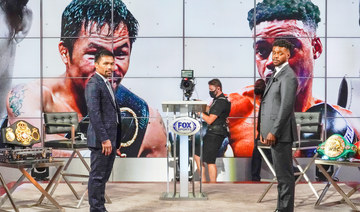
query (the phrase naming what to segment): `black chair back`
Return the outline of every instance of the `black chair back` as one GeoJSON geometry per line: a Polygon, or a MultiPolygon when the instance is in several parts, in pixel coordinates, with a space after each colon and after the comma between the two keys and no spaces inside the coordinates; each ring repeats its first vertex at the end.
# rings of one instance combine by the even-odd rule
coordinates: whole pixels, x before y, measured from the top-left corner
{"type": "MultiPolygon", "coordinates": [[[[321,119],[322,118],[320,112],[295,112],[296,124],[299,125],[300,125],[300,130],[301,134],[309,133],[314,134],[316,134],[318,138],[320,135],[322,130],[321,119]]],[[[304,137],[303,135],[299,135],[299,136],[304,137]]]]}
{"type": "Polygon", "coordinates": [[[69,126],[69,124],[74,125],[76,130],[78,127],[78,116],[76,112],[55,112],[51,113],[44,113],[45,129],[45,133],[48,134],[56,134],[67,133],[71,132],[71,126],[69,126]],[[63,126],[61,125],[64,124],[63,126]]]}
{"type": "Polygon", "coordinates": [[[309,148],[307,149],[316,148],[323,140],[323,129],[322,125],[321,120],[322,117],[320,112],[295,112],[295,116],[296,120],[298,135],[299,139],[300,140],[293,143],[293,147],[300,148],[309,148]]]}

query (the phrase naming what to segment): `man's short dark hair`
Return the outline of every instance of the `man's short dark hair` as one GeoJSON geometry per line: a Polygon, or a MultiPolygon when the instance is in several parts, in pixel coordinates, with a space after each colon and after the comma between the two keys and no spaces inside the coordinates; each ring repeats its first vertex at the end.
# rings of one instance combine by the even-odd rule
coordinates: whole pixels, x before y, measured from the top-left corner
{"type": "MultiPolygon", "coordinates": [[[[311,27],[315,30],[320,22],[320,9],[309,0],[264,0],[263,2],[257,3],[256,8],[256,13],[255,17],[256,21],[256,25],[260,23],[265,21],[282,20],[291,20],[291,19],[303,21],[305,24],[311,27]]],[[[248,18],[250,29],[253,29],[254,25],[254,8],[248,12],[248,18]]]]}
{"type": "Polygon", "coordinates": [[[220,87],[221,92],[222,90],[222,85],[219,79],[213,79],[209,81],[208,84],[208,85],[212,85],[216,87],[220,87]]]}
{"type": "Polygon", "coordinates": [[[294,45],[287,40],[285,39],[278,39],[274,41],[273,46],[273,47],[277,46],[279,47],[283,47],[287,49],[291,52],[292,52],[294,47],[292,46],[294,45]]]}
{"type": "Polygon", "coordinates": [[[261,79],[260,79],[256,80],[256,81],[254,85],[254,91],[255,95],[259,95],[262,96],[265,90],[266,86],[265,80],[261,79]]]}
{"type": "MultiPolygon", "coordinates": [[[[127,8],[125,4],[120,0],[74,0],[65,8],[62,15],[61,38],[64,43],[64,46],[68,48],[71,59],[74,44],[78,38],[83,23],[86,29],[88,25],[94,26],[92,25],[96,24],[98,32],[105,25],[113,26],[113,32],[122,23],[126,24],[129,35],[131,47],[136,38],[138,30],[138,22],[127,8]]],[[[110,29],[109,36],[112,32],[110,29]]]]}
{"type": "Polygon", "coordinates": [[[110,56],[114,58],[115,57],[113,53],[107,50],[104,49],[99,51],[95,54],[95,56],[94,60],[97,64],[101,58],[105,56],[110,56]]]}
{"type": "Polygon", "coordinates": [[[28,0],[0,0],[0,5],[2,9],[5,13],[10,27],[14,30],[12,36],[13,36],[19,31],[22,29],[23,16],[24,14],[23,13],[27,3],[28,3],[28,0]]]}

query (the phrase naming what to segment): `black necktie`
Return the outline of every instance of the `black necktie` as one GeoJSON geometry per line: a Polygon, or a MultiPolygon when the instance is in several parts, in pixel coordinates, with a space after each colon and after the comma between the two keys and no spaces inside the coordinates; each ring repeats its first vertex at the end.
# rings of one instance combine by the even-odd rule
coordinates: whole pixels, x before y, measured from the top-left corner
{"type": "MultiPolygon", "coordinates": [[[[117,109],[117,102],[116,104],[114,93],[112,88],[110,82],[106,80],[106,84],[110,93],[115,106],[116,106],[117,109]]],[[[117,123],[119,123],[118,113],[116,117],[117,119],[117,123]]]]}
{"type": "Polygon", "coordinates": [[[272,77],[276,77],[275,76],[277,72],[277,70],[275,68],[273,71],[272,77]]]}
{"type": "Polygon", "coordinates": [[[276,72],[280,72],[278,70],[274,69],[273,78],[272,76],[272,81],[275,82],[277,81],[277,78],[274,76],[278,73],[276,72]]]}
{"type": "Polygon", "coordinates": [[[111,95],[112,99],[114,102],[115,104],[115,100],[114,93],[109,81],[106,81],[106,84],[111,95]]]}
{"type": "Polygon", "coordinates": [[[265,81],[267,85],[269,81],[270,83],[270,79],[271,80],[275,77],[276,71],[276,70],[275,68],[272,72],[271,76],[270,77],[266,77],[266,80],[265,81]]]}

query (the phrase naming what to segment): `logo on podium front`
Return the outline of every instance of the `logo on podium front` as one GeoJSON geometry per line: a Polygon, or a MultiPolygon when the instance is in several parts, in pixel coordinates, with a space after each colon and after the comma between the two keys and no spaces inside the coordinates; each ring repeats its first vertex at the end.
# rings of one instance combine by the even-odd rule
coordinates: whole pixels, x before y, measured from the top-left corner
{"type": "Polygon", "coordinates": [[[180,135],[193,135],[197,133],[200,129],[200,122],[195,119],[188,117],[181,117],[174,119],[170,124],[170,128],[173,133],[180,135]]]}

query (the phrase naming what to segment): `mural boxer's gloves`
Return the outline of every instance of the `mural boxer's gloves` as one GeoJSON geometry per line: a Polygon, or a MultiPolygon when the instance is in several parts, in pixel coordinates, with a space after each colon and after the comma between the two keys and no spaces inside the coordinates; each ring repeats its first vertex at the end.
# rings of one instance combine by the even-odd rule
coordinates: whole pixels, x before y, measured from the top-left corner
{"type": "MultiPolygon", "coordinates": [[[[319,103],[308,109],[307,112],[320,112],[322,116],[322,122],[323,126],[326,126],[326,132],[327,138],[334,134],[338,134],[344,137],[348,142],[352,144],[356,143],[357,139],[357,137],[354,130],[353,129],[342,115],[335,108],[328,104],[323,103],[319,103]],[[327,114],[325,118],[325,106],[326,107],[327,114]],[[326,120],[326,125],[325,123],[326,120]]],[[[308,134],[310,135],[306,135],[308,139],[309,138],[310,138],[314,135],[308,134]]]]}
{"type": "Polygon", "coordinates": [[[360,159],[360,141],[359,141],[354,144],[357,148],[356,154],[355,154],[354,158],[359,159],[360,159]]]}
{"type": "Polygon", "coordinates": [[[136,116],[136,114],[134,118],[134,112],[129,108],[120,108],[121,112],[121,143],[125,143],[133,139],[136,139],[136,137],[138,133],[138,121],[136,116]]]}
{"type": "Polygon", "coordinates": [[[129,157],[137,157],[141,145],[149,122],[149,108],[146,102],[142,99],[120,84],[115,92],[115,97],[119,105],[121,113],[121,153],[129,157]]]}

